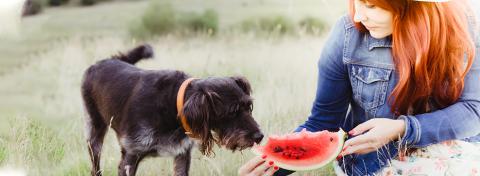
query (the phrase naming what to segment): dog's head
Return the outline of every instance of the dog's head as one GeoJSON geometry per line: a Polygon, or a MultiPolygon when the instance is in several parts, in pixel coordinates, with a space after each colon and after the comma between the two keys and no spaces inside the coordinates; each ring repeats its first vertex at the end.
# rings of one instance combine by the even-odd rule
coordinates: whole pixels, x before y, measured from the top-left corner
{"type": "Polygon", "coordinates": [[[254,143],[258,143],[262,140],[263,136],[256,122],[252,116],[253,107],[252,102],[250,85],[246,79],[242,77],[226,77],[222,78],[210,78],[193,81],[189,87],[190,90],[187,96],[183,111],[192,130],[193,134],[198,136],[201,140],[200,149],[203,154],[208,155],[212,154],[212,148],[214,143],[224,146],[232,151],[244,149],[253,146],[254,143]]]}

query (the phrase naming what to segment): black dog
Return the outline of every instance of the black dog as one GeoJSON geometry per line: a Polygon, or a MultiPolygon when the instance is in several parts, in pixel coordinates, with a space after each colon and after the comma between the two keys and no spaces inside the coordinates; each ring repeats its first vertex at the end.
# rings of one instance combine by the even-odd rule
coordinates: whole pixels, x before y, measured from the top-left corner
{"type": "Polygon", "coordinates": [[[139,163],[145,156],[174,156],[174,175],[188,175],[192,145],[198,141],[200,151],[205,155],[212,155],[212,146],[216,143],[234,151],[248,148],[261,141],[263,136],[252,116],[252,102],[250,85],[246,79],[241,77],[232,77],[197,79],[192,81],[187,87],[184,94],[185,105],[178,113],[176,101],[179,88],[190,76],[181,71],[167,70],[142,70],[132,65],[144,58],[149,58],[153,56],[153,49],[148,45],[142,45],[125,54],[120,54],[108,59],[102,60],[92,66],[85,72],[81,91],[87,113],[87,139],[89,152],[92,164],[91,175],[101,175],[100,166],[100,156],[104,137],[109,126],[115,131],[121,147],[122,156],[118,169],[118,175],[134,176],[139,163]],[[178,114],[186,116],[184,125],[177,116],[178,114]],[[188,137],[185,133],[186,128],[195,138],[188,137]]]}

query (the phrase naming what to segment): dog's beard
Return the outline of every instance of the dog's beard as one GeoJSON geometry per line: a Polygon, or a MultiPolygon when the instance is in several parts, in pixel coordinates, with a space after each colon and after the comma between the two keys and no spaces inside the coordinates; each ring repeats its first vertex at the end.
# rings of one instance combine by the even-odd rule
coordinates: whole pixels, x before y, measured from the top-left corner
{"type": "Polygon", "coordinates": [[[215,135],[214,136],[216,142],[219,146],[223,146],[228,149],[232,151],[241,151],[248,148],[252,147],[254,144],[254,140],[247,137],[249,133],[245,131],[236,131],[225,135],[220,135],[217,133],[211,133],[215,135]]]}

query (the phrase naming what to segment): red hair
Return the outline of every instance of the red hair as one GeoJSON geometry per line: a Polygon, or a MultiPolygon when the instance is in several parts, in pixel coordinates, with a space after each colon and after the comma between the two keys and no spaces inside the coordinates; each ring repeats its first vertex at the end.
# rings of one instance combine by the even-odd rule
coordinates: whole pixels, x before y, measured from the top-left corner
{"type": "MultiPolygon", "coordinates": [[[[369,3],[392,13],[393,17],[392,49],[393,59],[397,73],[399,77],[398,83],[389,98],[389,103],[393,112],[397,115],[404,114],[416,114],[429,112],[431,103],[440,108],[446,107],[456,102],[460,96],[464,86],[464,79],[473,62],[475,55],[475,46],[472,38],[469,33],[467,15],[468,9],[466,1],[460,0],[439,3],[425,2],[418,2],[411,0],[368,0],[369,3]],[[464,65],[464,59],[466,55],[468,65],[464,65]]],[[[355,12],[353,0],[350,0],[350,13],[352,20],[355,12]]],[[[366,32],[365,28],[360,22],[354,25],[361,31],[366,32]]]]}

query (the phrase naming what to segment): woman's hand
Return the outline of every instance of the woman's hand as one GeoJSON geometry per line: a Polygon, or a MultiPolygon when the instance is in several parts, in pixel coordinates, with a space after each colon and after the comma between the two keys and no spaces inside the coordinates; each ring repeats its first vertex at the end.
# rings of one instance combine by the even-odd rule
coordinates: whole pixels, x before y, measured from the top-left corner
{"type": "Polygon", "coordinates": [[[369,153],[375,151],[391,141],[397,139],[401,138],[404,134],[405,130],[405,121],[401,119],[397,120],[390,119],[384,118],[374,118],[363,123],[352,129],[349,134],[357,137],[350,139],[346,141],[342,153],[339,155],[342,156],[354,153],[359,154],[364,154],[369,153]]]}
{"type": "Polygon", "coordinates": [[[273,175],[273,173],[279,169],[279,167],[274,165],[274,163],[275,162],[266,160],[266,155],[262,156],[263,157],[258,156],[252,159],[246,163],[238,170],[238,174],[241,176],[269,176],[273,175]]]}

